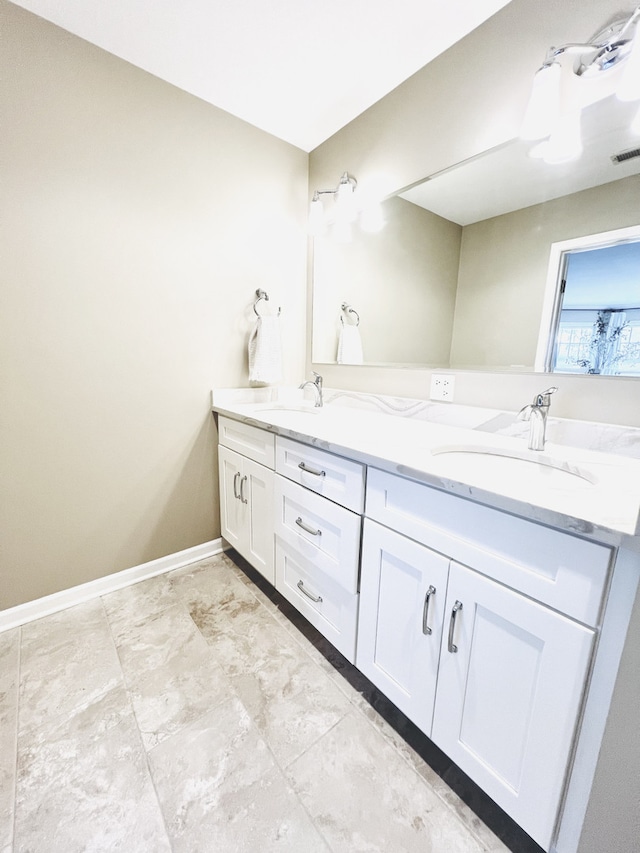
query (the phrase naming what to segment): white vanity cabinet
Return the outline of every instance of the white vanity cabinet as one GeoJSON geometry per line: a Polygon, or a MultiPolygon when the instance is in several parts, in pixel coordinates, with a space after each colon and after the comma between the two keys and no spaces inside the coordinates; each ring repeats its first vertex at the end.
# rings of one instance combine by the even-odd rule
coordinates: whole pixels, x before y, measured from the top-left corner
{"type": "Polygon", "coordinates": [[[431,732],[449,565],[449,560],[420,544],[365,518],[363,540],[357,666],[399,709],[427,734],[431,732]]]}
{"type": "Polygon", "coordinates": [[[594,638],[612,555],[609,548],[439,491],[396,475],[369,468],[361,572],[361,598],[357,663],[359,668],[463,770],[545,849],[550,848],[586,683],[594,638]]]}
{"type": "Polygon", "coordinates": [[[221,417],[219,421],[220,441],[219,452],[221,535],[270,582],[275,584],[274,561],[273,493],[274,483],[274,458],[275,438],[273,434],[246,424],[221,417]]]}
{"type": "Polygon", "coordinates": [[[464,566],[451,561],[435,708],[431,738],[440,748],[546,850],[551,841],[583,692],[594,636],[594,631],[464,566]]]}
{"type": "Polygon", "coordinates": [[[358,575],[361,529],[361,512],[364,492],[364,466],[318,449],[278,436],[276,443],[275,520],[275,586],[350,662],[355,663],[356,637],[358,613],[358,575]]]}

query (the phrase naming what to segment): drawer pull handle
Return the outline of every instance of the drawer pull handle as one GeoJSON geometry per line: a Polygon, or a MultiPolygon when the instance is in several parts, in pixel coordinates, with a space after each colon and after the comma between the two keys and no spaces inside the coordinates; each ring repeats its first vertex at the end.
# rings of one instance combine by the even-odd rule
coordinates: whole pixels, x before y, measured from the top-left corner
{"type": "Polygon", "coordinates": [[[243,504],[247,504],[248,503],[248,499],[244,497],[244,485],[248,478],[246,475],[241,479],[240,484],[240,499],[243,504]]]}
{"type": "Polygon", "coordinates": [[[315,596],[307,591],[304,587],[304,584],[302,580],[299,580],[297,584],[298,589],[307,597],[315,603],[321,603],[323,600],[321,596],[315,596]]]}
{"type": "Polygon", "coordinates": [[[432,635],[432,628],[428,626],[428,613],[431,596],[436,593],[436,588],[432,585],[430,585],[425,595],[423,610],[422,630],[424,635],[432,635]]]}
{"type": "Polygon", "coordinates": [[[317,528],[315,529],[311,527],[304,522],[301,517],[298,517],[295,522],[298,526],[311,535],[316,536],[320,536],[322,532],[321,530],[317,528]]]}
{"type": "Polygon", "coordinates": [[[303,471],[312,475],[320,477],[324,477],[327,473],[323,470],[319,470],[311,468],[306,465],[304,461],[299,463],[298,467],[303,471]]]}
{"type": "Polygon", "coordinates": [[[458,600],[456,600],[451,612],[448,636],[448,651],[451,653],[457,653],[458,647],[453,642],[454,631],[457,612],[463,609],[462,603],[458,600]]]}
{"type": "Polygon", "coordinates": [[[240,499],[240,495],[237,490],[237,482],[241,475],[239,471],[234,474],[233,484],[234,498],[236,499],[240,499]]]}

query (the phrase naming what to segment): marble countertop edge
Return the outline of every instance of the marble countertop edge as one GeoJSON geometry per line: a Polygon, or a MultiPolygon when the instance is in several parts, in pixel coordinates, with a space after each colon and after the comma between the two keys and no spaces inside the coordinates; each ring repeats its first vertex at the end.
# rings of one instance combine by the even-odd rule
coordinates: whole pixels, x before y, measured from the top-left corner
{"type": "MultiPolygon", "coordinates": [[[[555,484],[539,486],[523,485],[518,478],[478,476],[447,470],[450,465],[448,457],[434,455],[432,451],[471,448],[483,452],[492,450],[538,461],[535,451],[528,451],[524,438],[478,429],[489,420],[504,423],[503,413],[485,409],[462,413],[462,420],[477,426],[460,426],[408,416],[390,416],[383,411],[339,406],[331,402],[317,416],[311,411],[288,411],[285,404],[300,405],[301,396],[274,397],[267,393],[251,395],[252,389],[241,389],[237,396],[225,389],[212,395],[212,407],[215,412],[389,472],[420,482],[448,493],[553,527],[610,544],[640,550],[640,460],[549,441],[542,454],[563,470],[583,472],[595,480],[566,488],[555,484]],[[269,407],[273,403],[286,408],[269,407]]],[[[427,402],[406,400],[405,411],[413,405],[414,411],[435,405],[427,402]]],[[[445,404],[445,414],[457,416],[445,404]]],[[[269,393],[275,389],[256,389],[269,393]]]]}

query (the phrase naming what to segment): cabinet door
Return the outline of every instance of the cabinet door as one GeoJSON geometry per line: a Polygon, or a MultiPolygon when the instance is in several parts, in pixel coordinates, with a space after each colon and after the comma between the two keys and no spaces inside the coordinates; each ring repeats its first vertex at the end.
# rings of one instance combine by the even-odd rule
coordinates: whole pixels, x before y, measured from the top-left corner
{"type": "Polygon", "coordinates": [[[451,562],[432,739],[546,850],[550,846],[582,697],[593,638],[593,631],[467,568],[451,562]]]}
{"type": "Polygon", "coordinates": [[[244,508],[239,497],[239,488],[242,475],[242,456],[220,444],[219,449],[220,510],[222,535],[229,543],[233,547],[241,553],[245,553],[243,549],[245,537],[244,529],[245,523],[244,519],[245,515],[244,508]]]}
{"type": "Polygon", "coordinates": [[[273,494],[274,472],[267,468],[223,446],[219,446],[220,507],[221,511],[221,532],[223,537],[262,574],[273,584],[275,580],[274,571],[274,530],[273,519],[274,511],[273,494]]]}
{"type": "Polygon", "coordinates": [[[274,556],[274,471],[248,459],[243,459],[242,477],[240,483],[240,503],[246,513],[246,531],[244,556],[270,583],[275,584],[274,556]]]}
{"type": "Polygon", "coordinates": [[[430,735],[431,729],[447,581],[448,559],[414,542],[367,519],[364,524],[357,659],[357,667],[424,732],[430,735]]]}

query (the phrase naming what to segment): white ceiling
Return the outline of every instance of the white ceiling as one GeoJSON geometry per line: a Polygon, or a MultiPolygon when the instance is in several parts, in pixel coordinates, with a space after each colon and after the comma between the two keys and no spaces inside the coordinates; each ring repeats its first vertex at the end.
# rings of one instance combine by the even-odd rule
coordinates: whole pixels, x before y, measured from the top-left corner
{"type": "Polygon", "coordinates": [[[13,0],[22,7],[174,85],[306,151],[310,151],[509,2],[505,0],[287,0],[77,0],[13,0]]]}

